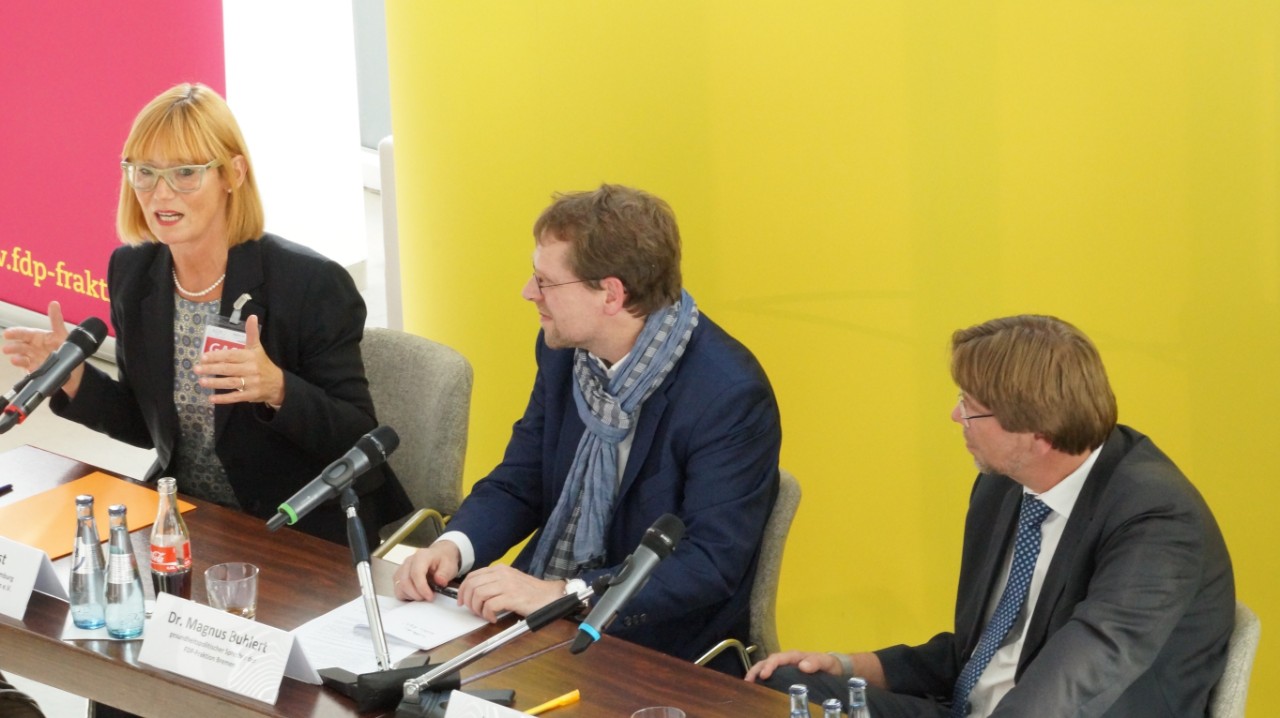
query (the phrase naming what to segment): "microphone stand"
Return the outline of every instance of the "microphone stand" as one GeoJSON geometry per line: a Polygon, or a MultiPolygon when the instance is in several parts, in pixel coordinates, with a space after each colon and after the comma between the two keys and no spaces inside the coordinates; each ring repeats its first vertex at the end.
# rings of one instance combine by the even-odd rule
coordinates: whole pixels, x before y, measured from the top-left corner
{"type": "Polygon", "coordinates": [[[395,718],[425,718],[437,714],[444,703],[449,691],[456,688],[461,682],[456,675],[458,671],[525,633],[536,631],[579,610],[583,603],[595,594],[594,586],[590,586],[581,592],[564,596],[544,606],[501,632],[427,672],[419,677],[406,680],[403,685],[403,699],[396,711],[395,718]]]}
{"type": "Polygon", "coordinates": [[[374,588],[370,563],[370,555],[365,531],[357,512],[359,500],[352,483],[341,491],[341,505],[347,516],[347,536],[356,569],[372,637],[379,670],[384,671],[392,668],[388,647],[381,619],[379,606],[374,588]]]}
{"type": "Polygon", "coordinates": [[[318,671],[324,684],[355,700],[361,712],[380,706],[387,707],[399,696],[400,687],[405,678],[422,672],[422,665],[398,669],[393,669],[371,572],[370,555],[365,531],[357,512],[359,501],[352,482],[340,492],[340,504],[346,513],[348,541],[360,586],[379,670],[375,672],[357,675],[341,668],[325,668],[318,671]]]}

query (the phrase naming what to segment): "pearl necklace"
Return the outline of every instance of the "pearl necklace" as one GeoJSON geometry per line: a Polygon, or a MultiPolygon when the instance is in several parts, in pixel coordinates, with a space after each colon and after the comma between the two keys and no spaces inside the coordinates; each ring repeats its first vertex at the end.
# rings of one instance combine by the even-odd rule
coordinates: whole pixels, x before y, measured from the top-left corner
{"type": "Polygon", "coordinates": [[[171,270],[173,281],[175,286],[181,294],[191,297],[202,297],[212,292],[220,286],[224,280],[226,276],[225,272],[211,285],[206,289],[199,292],[195,292],[185,289],[180,283],[177,276],[176,268],[171,270]]]}

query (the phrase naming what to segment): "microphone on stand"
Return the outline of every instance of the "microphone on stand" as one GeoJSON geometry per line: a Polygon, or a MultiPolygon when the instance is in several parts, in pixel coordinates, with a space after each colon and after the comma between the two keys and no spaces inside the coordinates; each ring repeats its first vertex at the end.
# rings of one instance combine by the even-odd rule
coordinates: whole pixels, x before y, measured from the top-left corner
{"type": "MultiPolygon", "coordinates": [[[[527,632],[532,632],[575,613],[588,598],[607,589],[608,575],[596,579],[591,586],[576,594],[569,594],[547,604],[498,634],[441,664],[428,666],[431,670],[421,676],[403,681],[403,699],[397,708],[395,718],[417,718],[441,715],[445,708],[450,691],[458,689],[461,685],[460,670],[527,632]]],[[[475,691],[467,689],[466,692],[503,705],[510,705],[514,691],[475,691]],[[492,693],[496,695],[481,697],[481,693],[492,693]]],[[[554,646],[507,663],[506,667],[534,658],[559,646],[554,646]]],[[[358,703],[361,710],[372,707],[371,703],[358,703]]],[[[322,669],[321,674],[327,685],[332,685],[322,669]]],[[[347,696],[352,694],[340,688],[347,696]]]]}
{"type": "Polygon", "coordinates": [[[658,562],[670,555],[683,536],[685,529],[683,522],[674,514],[663,514],[645,533],[640,545],[632,555],[627,558],[621,571],[610,583],[608,589],[579,627],[579,632],[570,649],[571,654],[579,654],[600,638],[601,634],[616,614],[647,581],[658,562]]]}
{"type": "Polygon", "coordinates": [[[318,476],[278,507],[278,513],[270,518],[267,523],[268,530],[274,531],[287,524],[292,526],[320,504],[338,495],[360,476],[385,462],[398,446],[399,436],[391,427],[383,425],[376,428],[359,439],[354,447],[343,456],[331,464],[318,476]]]}
{"type": "Polygon", "coordinates": [[[19,381],[9,393],[4,396],[3,414],[0,414],[0,433],[6,432],[15,425],[23,422],[43,401],[56,392],[65,384],[73,370],[79,366],[100,347],[107,334],[106,324],[98,317],[88,317],[80,325],[73,328],[62,345],[48,357],[42,365],[19,381]]]}

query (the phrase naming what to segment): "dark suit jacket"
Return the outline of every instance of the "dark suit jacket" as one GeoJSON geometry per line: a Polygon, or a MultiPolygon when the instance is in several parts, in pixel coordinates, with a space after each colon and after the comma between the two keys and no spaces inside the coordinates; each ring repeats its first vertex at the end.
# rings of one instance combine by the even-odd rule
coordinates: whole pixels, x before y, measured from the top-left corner
{"type": "MultiPolygon", "coordinates": [[[[241,316],[258,315],[265,353],[285,372],[285,399],[277,413],[260,404],[219,405],[215,410],[215,449],[243,511],[264,518],[377,425],[359,347],[366,314],[364,303],[345,269],[307,248],[268,234],[230,249],[220,312],[229,317],[233,303],[243,292],[252,295],[241,316]]],[[[110,259],[108,274],[112,322],[117,339],[118,382],[89,364],[73,402],[60,392],[51,402],[54,412],[133,445],[157,450],[157,459],[145,477],[149,481],[167,474],[180,431],[174,401],[174,296],[170,250],[159,242],[117,248],[110,259]]],[[[392,473],[376,469],[357,481],[361,513],[372,541],[378,527],[409,512],[412,506],[392,473]]],[[[335,501],[329,502],[298,522],[299,529],[345,544],[345,521],[335,501]]]]}
{"type": "MultiPolygon", "coordinates": [[[[607,568],[584,575],[588,583],[603,573],[616,573],[624,559],[636,549],[646,529],[665,512],[678,515],[686,525],[686,535],[671,556],[658,565],[647,584],[621,610],[608,632],[688,660],[725,637],[747,638],[749,599],[763,529],[776,498],[781,430],[777,405],[768,379],[750,352],[702,314],[680,362],[643,405],[607,532],[607,568]]],[[[584,427],[572,396],[573,350],[549,350],[540,335],[535,349],[539,369],[525,415],[516,423],[502,463],[475,486],[449,524],[449,529],[464,532],[474,545],[477,566],[487,565],[533,532],[533,536],[513,565],[527,572],[538,538],[560,495],[584,427]]]]}
{"type": "MultiPolygon", "coordinates": [[[[1216,521],[1200,494],[1175,466],[1146,436],[1121,425],[1112,432],[1082,489],[1049,567],[1029,628],[1017,670],[1017,683],[994,710],[993,717],[1020,716],[1203,717],[1210,692],[1222,673],[1233,622],[1235,599],[1231,561],[1216,521]]],[[[973,489],[965,532],[954,633],[945,633],[918,647],[897,646],[878,652],[893,692],[948,700],[957,677],[983,630],[985,613],[1016,525],[1022,487],[1005,476],[980,475],[973,489]]]]}

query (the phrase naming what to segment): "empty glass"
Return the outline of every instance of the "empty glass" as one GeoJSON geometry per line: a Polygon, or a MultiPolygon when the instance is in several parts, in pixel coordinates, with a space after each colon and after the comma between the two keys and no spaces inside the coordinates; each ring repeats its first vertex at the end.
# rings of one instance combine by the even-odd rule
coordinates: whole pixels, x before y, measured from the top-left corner
{"type": "Polygon", "coordinates": [[[633,713],[631,718],[686,718],[685,712],[679,708],[662,706],[660,707],[649,707],[638,710],[633,713]]]}
{"type": "Polygon", "coordinates": [[[256,617],[256,611],[258,568],[252,564],[239,562],[216,564],[205,571],[205,582],[206,594],[209,606],[252,620],[256,617]]]}

